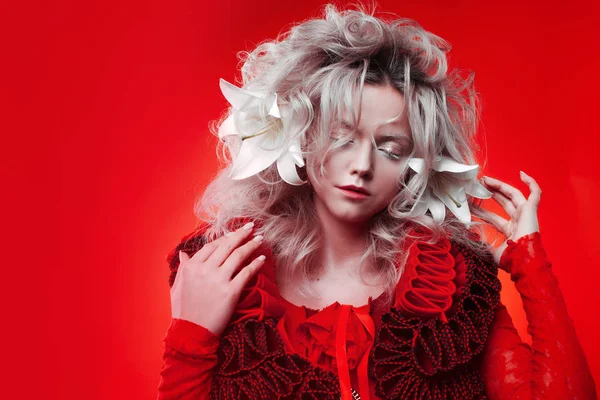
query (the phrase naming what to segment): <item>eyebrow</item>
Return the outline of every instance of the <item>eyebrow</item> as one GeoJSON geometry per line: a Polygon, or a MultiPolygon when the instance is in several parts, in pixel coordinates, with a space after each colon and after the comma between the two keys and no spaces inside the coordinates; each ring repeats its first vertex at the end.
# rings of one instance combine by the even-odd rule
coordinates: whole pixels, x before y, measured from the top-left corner
{"type": "Polygon", "coordinates": [[[342,120],[341,123],[342,127],[348,129],[352,130],[354,129],[354,125],[349,122],[345,120],[342,120]]]}
{"type": "Polygon", "coordinates": [[[379,137],[379,138],[385,141],[388,140],[398,140],[407,141],[411,143],[413,142],[411,137],[407,135],[400,135],[386,134],[379,137]]]}

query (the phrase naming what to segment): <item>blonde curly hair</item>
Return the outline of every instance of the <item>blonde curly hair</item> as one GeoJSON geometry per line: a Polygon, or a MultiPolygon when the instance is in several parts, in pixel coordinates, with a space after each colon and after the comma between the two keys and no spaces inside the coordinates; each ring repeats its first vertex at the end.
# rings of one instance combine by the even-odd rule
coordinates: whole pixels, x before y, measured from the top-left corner
{"type": "MultiPolygon", "coordinates": [[[[248,90],[266,93],[275,92],[291,104],[293,112],[306,117],[302,129],[299,133],[304,156],[314,151],[321,156],[321,168],[326,154],[335,146],[329,139],[330,127],[337,123],[344,110],[351,109],[353,94],[365,84],[393,86],[405,96],[414,145],[410,157],[422,157],[429,168],[437,156],[443,155],[465,164],[477,164],[474,155],[478,149],[474,139],[479,122],[480,110],[478,97],[474,87],[474,73],[448,69],[447,54],[451,47],[444,39],[424,29],[412,19],[378,17],[364,8],[341,10],[330,4],[325,6],[323,16],[297,24],[274,40],[263,42],[250,52],[241,52],[241,86],[248,90]]],[[[280,179],[275,164],[249,179],[232,180],[227,177],[239,145],[229,141],[220,143],[217,152],[224,165],[194,207],[199,220],[210,227],[204,234],[209,241],[229,231],[231,220],[244,217],[258,222],[257,234],[262,234],[273,252],[278,279],[297,282],[300,293],[305,296],[314,296],[308,285],[309,280],[320,273],[313,256],[319,248],[322,231],[316,215],[310,186],[291,186],[280,179]]],[[[409,234],[409,226],[420,226],[433,233],[430,242],[436,242],[442,236],[465,245],[481,255],[489,256],[489,245],[482,241],[485,222],[473,222],[468,229],[449,212],[443,223],[437,223],[428,215],[415,216],[411,212],[412,206],[419,200],[427,181],[427,176],[413,173],[406,161],[398,182],[398,193],[385,210],[372,218],[368,235],[369,241],[361,261],[372,260],[386,285],[386,295],[389,300],[403,271],[406,257],[402,244],[409,234]]],[[[473,216],[479,216],[481,199],[470,198],[469,205],[473,216]]],[[[211,125],[212,132],[215,136],[225,116],[211,125]]],[[[258,128],[264,130],[281,128],[271,125],[258,128]]]]}

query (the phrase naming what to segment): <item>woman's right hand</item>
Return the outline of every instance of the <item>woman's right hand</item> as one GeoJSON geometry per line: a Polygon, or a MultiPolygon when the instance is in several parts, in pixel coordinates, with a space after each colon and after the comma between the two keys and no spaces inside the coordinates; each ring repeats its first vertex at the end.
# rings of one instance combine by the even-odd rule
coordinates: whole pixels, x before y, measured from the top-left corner
{"type": "Polygon", "coordinates": [[[202,326],[218,336],[224,331],[234,311],[242,290],[250,279],[260,268],[264,262],[265,255],[258,256],[249,264],[240,270],[248,258],[261,244],[262,236],[257,236],[243,244],[252,233],[253,223],[248,223],[243,227],[203,246],[200,250],[190,258],[185,252],[179,251],[180,262],[173,286],[170,291],[171,299],[172,317],[187,320],[202,326]],[[232,276],[240,269],[236,277],[232,276]]]}

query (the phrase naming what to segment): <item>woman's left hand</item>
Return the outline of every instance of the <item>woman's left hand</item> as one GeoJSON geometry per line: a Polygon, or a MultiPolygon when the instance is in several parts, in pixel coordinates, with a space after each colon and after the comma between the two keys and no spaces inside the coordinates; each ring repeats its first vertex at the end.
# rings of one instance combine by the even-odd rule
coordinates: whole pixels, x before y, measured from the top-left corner
{"type": "Polygon", "coordinates": [[[542,191],[536,181],[531,177],[521,172],[521,179],[529,186],[530,192],[530,196],[526,199],[522,192],[510,185],[506,183],[496,179],[484,176],[482,182],[488,190],[493,193],[492,198],[502,206],[510,218],[509,221],[494,212],[484,209],[483,214],[485,220],[506,237],[506,241],[496,249],[493,254],[495,262],[499,265],[502,254],[508,245],[508,240],[516,241],[520,238],[528,234],[535,232],[539,232],[539,226],[537,212],[542,191]]]}

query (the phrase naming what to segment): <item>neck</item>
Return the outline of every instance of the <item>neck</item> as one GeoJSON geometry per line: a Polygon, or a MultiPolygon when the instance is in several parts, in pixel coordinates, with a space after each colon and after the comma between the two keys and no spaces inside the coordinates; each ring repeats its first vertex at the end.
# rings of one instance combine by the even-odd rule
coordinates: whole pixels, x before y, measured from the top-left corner
{"type": "Polygon", "coordinates": [[[353,222],[341,221],[330,214],[321,203],[316,203],[316,211],[323,233],[323,239],[321,248],[317,255],[316,262],[324,266],[323,273],[330,274],[358,273],[360,266],[359,262],[360,258],[364,253],[367,246],[368,232],[368,222],[353,222]]]}

